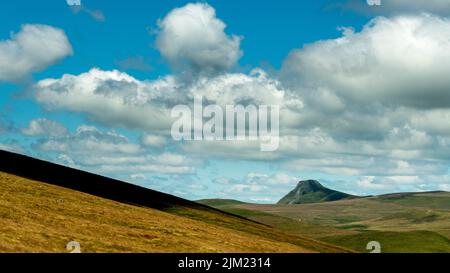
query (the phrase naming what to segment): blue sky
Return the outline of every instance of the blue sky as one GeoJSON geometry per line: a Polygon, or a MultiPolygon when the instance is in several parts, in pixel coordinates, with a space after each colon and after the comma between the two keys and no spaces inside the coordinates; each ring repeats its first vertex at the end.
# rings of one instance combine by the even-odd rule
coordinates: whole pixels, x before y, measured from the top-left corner
{"type": "Polygon", "coordinates": [[[368,7],[365,1],[203,1],[108,1],[82,0],[79,7],[69,6],[65,0],[53,1],[9,1],[2,4],[0,34],[0,147],[124,180],[191,199],[222,197],[257,202],[276,202],[301,179],[317,179],[328,186],[355,194],[375,194],[396,191],[450,190],[447,145],[450,140],[448,89],[450,84],[444,76],[450,66],[446,37],[450,32],[450,25],[446,14],[450,8],[437,1],[410,1],[407,6],[402,0],[384,1],[381,7],[368,7]],[[278,152],[265,154],[244,143],[176,143],[169,137],[167,125],[154,113],[168,110],[157,102],[166,102],[170,105],[196,94],[203,94],[220,104],[248,99],[269,104],[281,96],[281,146],[278,152]],[[199,28],[196,20],[207,22],[199,28]]]}

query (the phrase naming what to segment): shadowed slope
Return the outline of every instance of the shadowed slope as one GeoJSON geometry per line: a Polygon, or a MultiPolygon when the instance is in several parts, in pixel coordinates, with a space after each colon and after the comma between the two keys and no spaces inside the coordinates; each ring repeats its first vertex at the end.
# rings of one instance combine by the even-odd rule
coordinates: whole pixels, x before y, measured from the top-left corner
{"type": "Polygon", "coordinates": [[[2,244],[0,251],[63,252],[66,243],[70,240],[80,241],[87,252],[322,252],[348,252],[348,250],[315,240],[299,236],[295,236],[257,222],[203,205],[166,194],[119,181],[19,155],[0,151],[0,240],[2,244]]]}

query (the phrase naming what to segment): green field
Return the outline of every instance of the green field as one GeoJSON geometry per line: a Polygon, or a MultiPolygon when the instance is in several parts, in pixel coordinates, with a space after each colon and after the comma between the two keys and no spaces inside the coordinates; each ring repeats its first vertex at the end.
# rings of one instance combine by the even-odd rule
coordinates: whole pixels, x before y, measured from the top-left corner
{"type": "MultiPolygon", "coordinates": [[[[381,243],[383,252],[450,252],[450,193],[442,192],[431,192],[433,193],[401,194],[395,194],[376,197],[371,197],[311,204],[287,205],[261,205],[229,202],[216,207],[275,227],[300,236],[306,235],[313,238],[352,249],[356,251],[368,252],[365,247],[369,241],[377,241],[381,243]]],[[[220,204],[219,200],[202,202],[208,204],[220,204]]]]}
{"type": "Polygon", "coordinates": [[[419,253],[446,253],[450,252],[450,240],[446,237],[435,232],[427,231],[416,231],[398,232],[382,231],[384,232],[376,231],[363,231],[355,235],[335,236],[325,237],[324,239],[329,242],[351,248],[361,252],[367,251],[366,246],[366,242],[372,241],[376,241],[380,243],[382,247],[381,251],[384,252],[419,253]]]}

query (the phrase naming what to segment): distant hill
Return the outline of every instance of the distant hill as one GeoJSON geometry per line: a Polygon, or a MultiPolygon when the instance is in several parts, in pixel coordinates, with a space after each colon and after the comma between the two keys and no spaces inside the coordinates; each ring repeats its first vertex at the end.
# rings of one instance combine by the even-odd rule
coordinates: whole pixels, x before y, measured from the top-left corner
{"type": "Polygon", "coordinates": [[[322,185],[317,181],[313,180],[306,180],[299,182],[295,189],[290,192],[280,200],[277,204],[299,204],[316,203],[334,201],[357,198],[357,196],[350,195],[342,192],[337,191],[327,188],[322,185]]]}
{"type": "Polygon", "coordinates": [[[197,200],[196,202],[201,204],[213,207],[217,207],[221,206],[232,205],[244,204],[246,203],[241,201],[230,199],[204,199],[200,200],[197,200]]]}
{"type": "Polygon", "coordinates": [[[311,203],[295,205],[273,204],[233,204],[218,206],[216,208],[266,224],[296,235],[312,237],[316,239],[349,248],[361,252],[369,252],[366,248],[368,242],[376,241],[381,244],[383,253],[450,253],[450,192],[429,192],[396,193],[360,198],[353,198],[330,202],[311,203]]]}
{"type": "Polygon", "coordinates": [[[246,218],[173,196],[112,179],[20,155],[0,150],[0,252],[66,252],[66,244],[71,241],[80,242],[82,252],[247,252],[328,252],[349,252],[344,248],[301,236],[296,236],[246,218]]]}

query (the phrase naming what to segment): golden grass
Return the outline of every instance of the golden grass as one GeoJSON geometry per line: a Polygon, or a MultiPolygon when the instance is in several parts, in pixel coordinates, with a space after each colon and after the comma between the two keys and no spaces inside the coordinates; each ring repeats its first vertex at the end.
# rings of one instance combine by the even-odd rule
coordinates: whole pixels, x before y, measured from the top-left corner
{"type": "MultiPolygon", "coordinates": [[[[137,207],[42,183],[0,172],[0,252],[68,252],[65,248],[67,243],[71,241],[76,241],[80,243],[82,252],[300,252],[314,252],[309,248],[273,239],[247,232],[189,218],[153,209],[137,207]]],[[[225,221],[237,221],[233,217],[225,221]]],[[[239,220],[243,226],[247,220],[239,220]]],[[[255,225],[251,228],[256,229],[255,225]]]]}

